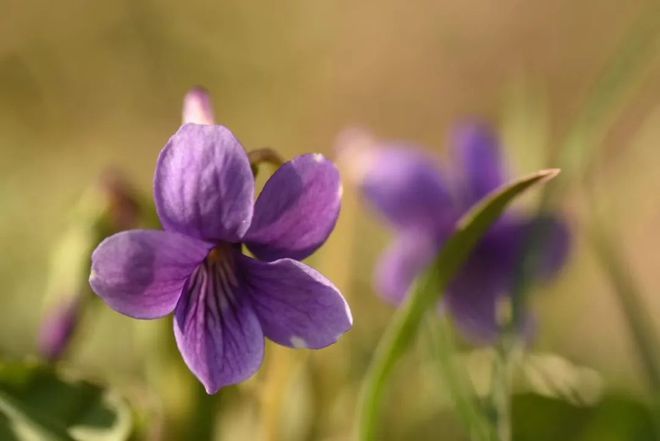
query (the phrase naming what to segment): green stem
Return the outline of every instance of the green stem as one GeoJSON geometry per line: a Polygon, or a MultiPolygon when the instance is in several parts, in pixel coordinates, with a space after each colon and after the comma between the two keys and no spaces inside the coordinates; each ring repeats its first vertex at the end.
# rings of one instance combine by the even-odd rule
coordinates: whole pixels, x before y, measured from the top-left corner
{"type": "Polygon", "coordinates": [[[259,166],[264,163],[270,164],[278,168],[283,165],[284,161],[280,155],[274,150],[268,147],[258,149],[247,152],[249,161],[251,165],[254,175],[256,176],[258,172],[259,166]]]}
{"type": "Polygon", "coordinates": [[[428,288],[441,283],[438,272],[433,272],[419,284],[420,288],[415,290],[402,309],[397,312],[378,345],[375,353],[363,387],[359,418],[358,439],[364,441],[372,441],[377,439],[376,434],[377,420],[387,380],[396,363],[407,348],[409,342],[414,336],[424,313],[429,307],[428,296],[424,293],[429,292],[428,288]]]}
{"type": "MultiPolygon", "coordinates": [[[[587,160],[593,152],[594,147],[599,144],[605,135],[608,128],[628,103],[634,92],[641,84],[642,75],[656,58],[658,46],[658,35],[660,31],[660,3],[653,2],[642,10],[637,18],[630,26],[616,53],[612,56],[593,84],[580,111],[557,153],[558,164],[568,175],[567,183],[578,174],[583,174],[588,167],[587,160]]],[[[557,192],[560,186],[554,188],[548,187],[545,193],[557,192]]]]}
{"type": "MultiPolygon", "coordinates": [[[[584,104],[557,151],[549,157],[550,162],[566,171],[568,178],[561,183],[546,187],[543,191],[537,214],[540,217],[549,212],[561,191],[571,182],[573,177],[586,174],[589,167],[587,160],[596,145],[600,144],[610,124],[622,111],[635,90],[640,84],[641,73],[648,69],[657,54],[660,4],[653,2],[648,8],[644,8],[629,29],[617,52],[613,55],[598,77],[588,94],[584,104]]],[[[514,326],[518,326],[524,318],[524,313],[527,309],[527,295],[542,243],[543,230],[534,228],[530,236],[518,270],[517,282],[512,294],[513,306],[514,326]]]]}
{"type": "Polygon", "coordinates": [[[591,242],[599,261],[608,277],[623,313],[642,365],[646,375],[650,389],[656,427],[656,439],[660,439],[660,344],[649,313],[642,300],[643,296],[632,275],[631,268],[627,267],[623,252],[613,238],[613,233],[604,229],[603,225],[592,227],[591,236],[591,242]]]}
{"type": "Polygon", "coordinates": [[[489,441],[491,432],[486,418],[482,404],[478,398],[471,381],[465,370],[458,366],[454,356],[457,352],[453,340],[448,320],[444,318],[437,321],[432,317],[427,318],[429,340],[432,353],[439,366],[443,386],[449,391],[450,397],[455,406],[456,413],[469,433],[471,439],[479,441],[489,441]]]}
{"type": "Polygon", "coordinates": [[[512,351],[505,338],[501,343],[497,345],[493,365],[493,373],[491,385],[491,403],[493,414],[493,439],[499,441],[511,441],[512,437],[511,418],[511,375],[510,371],[512,351]]]}

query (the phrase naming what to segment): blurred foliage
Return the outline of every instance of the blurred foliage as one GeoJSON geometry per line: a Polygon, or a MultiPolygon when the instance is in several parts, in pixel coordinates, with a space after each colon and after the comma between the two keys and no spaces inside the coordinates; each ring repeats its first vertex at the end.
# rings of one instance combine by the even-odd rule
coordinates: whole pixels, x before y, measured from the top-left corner
{"type": "Polygon", "coordinates": [[[538,441],[564,440],[569,441],[608,441],[623,440],[636,441],[651,440],[655,438],[652,419],[647,408],[641,403],[623,395],[607,395],[594,407],[577,406],[565,401],[529,394],[514,396],[513,405],[514,441],[538,441]]]}
{"type": "Polygon", "coordinates": [[[0,422],[0,434],[3,440],[30,441],[116,441],[127,440],[131,434],[132,420],[131,412],[122,398],[116,393],[85,381],[63,379],[50,368],[32,363],[3,362],[0,366],[0,406],[3,416],[0,422]]]}

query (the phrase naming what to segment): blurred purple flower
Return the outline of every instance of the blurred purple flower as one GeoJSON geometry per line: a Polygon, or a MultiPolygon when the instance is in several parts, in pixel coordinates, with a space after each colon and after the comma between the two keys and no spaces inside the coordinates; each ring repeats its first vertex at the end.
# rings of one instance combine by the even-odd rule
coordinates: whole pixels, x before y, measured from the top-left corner
{"type": "Polygon", "coordinates": [[[38,350],[42,357],[51,362],[58,360],[64,355],[70,344],[75,330],[79,322],[82,311],[82,302],[80,296],[73,296],[59,303],[47,312],[46,316],[41,325],[38,337],[38,350]]]}
{"type": "MultiPolygon", "coordinates": [[[[435,165],[435,161],[413,145],[393,142],[377,142],[364,132],[354,131],[346,133],[339,143],[341,152],[368,203],[397,230],[397,236],[378,264],[375,275],[376,287],[385,299],[395,304],[401,303],[416,277],[430,264],[454,229],[457,221],[470,207],[490,192],[505,183],[505,172],[497,139],[484,125],[471,124],[458,128],[452,140],[453,167],[445,172],[435,165]]],[[[571,244],[567,225],[557,217],[529,219],[519,215],[505,214],[491,228],[476,247],[461,270],[450,284],[443,308],[449,311],[464,334],[473,341],[484,343],[493,341],[499,333],[498,308],[501,299],[512,292],[518,266],[524,252],[525,241],[534,227],[543,232],[539,262],[534,274],[538,278],[548,278],[556,274],[566,259],[571,244]]]]}
{"type": "Polygon", "coordinates": [[[334,227],[340,209],[341,183],[337,168],[320,154],[303,155],[283,165],[270,178],[255,203],[254,198],[255,185],[247,155],[239,142],[226,127],[215,125],[184,124],[160,152],[155,174],[155,202],[164,231],[132,230],[119,233],[103,241],[93,253],[90,283],[94,291],[114,310],[135,318],[152,319],[174,313],[174,331],[177,344],[185,362],[204,385],[208,393],[215,393],[222,387],[240,382],[253,375],[263,362],[264,336],[279,344],[297,348],[322,348],[333,343],[353,325],[348,305],[336,287],[320,273],[300,262],[323,244],[334,227]],[[241,254],[242,243],[246,244],[257,259],[241,254]]]}

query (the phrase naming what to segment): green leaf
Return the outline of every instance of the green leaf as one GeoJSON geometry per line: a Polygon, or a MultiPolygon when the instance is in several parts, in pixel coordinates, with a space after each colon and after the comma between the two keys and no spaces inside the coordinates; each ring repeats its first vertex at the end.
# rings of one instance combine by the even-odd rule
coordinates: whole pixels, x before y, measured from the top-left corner
{"type": "Polygon", "coordinates": [[[398,310],[380,341],[365,380],[359,405],[358,438],[364,441],[376,440],[376,426],[384,389],[396,363],[410,345],[416,335],[423,316],[427,311],[432,310],[435,304],[444,292],[448,283],[467,258],[473,248],[490,227],[501,215],[509,203],[528,189],[557,175],[560,170],[553,169],[541,171],[513,182],[486,197],[465,214],[458,223],[455,233],[450,237],[436,259],[418,280],[403,307],[398,310]]]}
{"type": "Polygon", "coordinates": [[[132,419],[130,410],[126,404],[116,393],[86,381],[62,379],[52,368],[37,364],[2,362],[0,366],[0,439],[24,441],[120,441],[128,439],[131,431],[132,419]],[[11,436],[4,437],[5,433],[11,433],[11,436]]]}

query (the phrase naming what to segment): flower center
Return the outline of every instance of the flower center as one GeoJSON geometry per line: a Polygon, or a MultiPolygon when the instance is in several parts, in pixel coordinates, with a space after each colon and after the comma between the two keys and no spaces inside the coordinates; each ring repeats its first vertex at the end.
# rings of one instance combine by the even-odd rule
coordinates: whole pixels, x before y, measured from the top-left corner
{"type": "Polygon", "coordinates": [[[211,277],[218,277],[224,282],[229,283],[229,285],[224,288],[231,289],[237,285],[235,258],[234,254],[233,245],[229,243],[221,243],[211,250],[203,263],[204,269],[211,277]]]}
{"type": "Polygon", "coordinates": [[[222,326],[224,312],[236,311],[240,301],[237,297],[238,278],[236,270],[235,251],[232,244],[222,243],[211,250],[201,265],[195,270],[189,282],[188,294],[185,298],[181,308],[187,323],[187,318],[201,311],[205,311],[200,325],[213,327],[222,326]]]}

